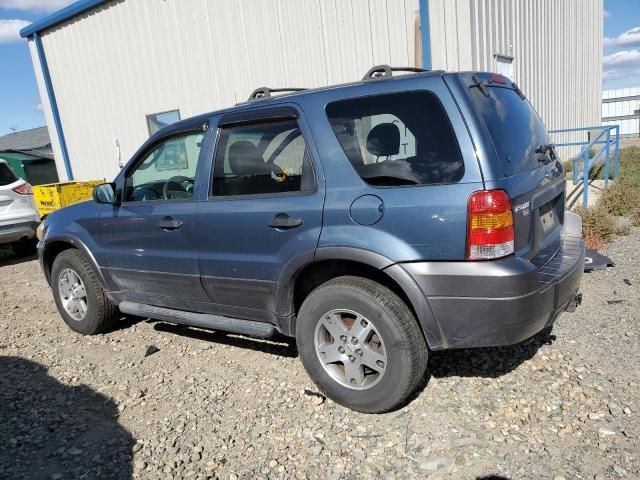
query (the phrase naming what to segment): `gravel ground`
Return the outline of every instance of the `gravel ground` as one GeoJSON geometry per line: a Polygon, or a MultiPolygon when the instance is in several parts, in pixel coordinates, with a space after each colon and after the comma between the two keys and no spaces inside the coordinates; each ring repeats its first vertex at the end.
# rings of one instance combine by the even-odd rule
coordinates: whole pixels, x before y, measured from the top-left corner
{"type": "Polygon", "coordinates": [[[83,337],[68,330],[56,312],[50,293],[34,259],[18,260],[6,252],[0,255],[0,479],[142,478],[146,479],[265,478],[466,478],[485,477],[572,479],[640,478],[639,314],[640,259],[637,253],[640,229],[603,250],[618,263],[614,269],[584,275],[584,304],[575,314],[562,315],[550,336],[539,336],[515,347],[434,353],[430,360],[431,375],[425,389],[405,408],[383,416],[353,413],[324,398],[306,376],[291,341],[266,341],[172,326],[164,323],[125,319],[118,330],[96,337],[83,337]],[[160,350],[145,358],[145,351],[152,344],[160,350]]]}

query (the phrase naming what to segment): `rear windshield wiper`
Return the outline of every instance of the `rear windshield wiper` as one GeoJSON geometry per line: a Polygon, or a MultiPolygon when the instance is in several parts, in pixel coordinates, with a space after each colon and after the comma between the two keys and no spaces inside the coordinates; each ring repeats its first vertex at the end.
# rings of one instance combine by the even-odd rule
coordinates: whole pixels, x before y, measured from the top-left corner
{"type": "Polygon", "coordinates": [[[556,160],[557,156],[553,144],[544,144],[535,149],[535,154],[545,155],[545,158],[538,158],[538,162],[546,164],[556,160]],[[549,152],[549,161],[546,160],[546,152],[549,152]]]}

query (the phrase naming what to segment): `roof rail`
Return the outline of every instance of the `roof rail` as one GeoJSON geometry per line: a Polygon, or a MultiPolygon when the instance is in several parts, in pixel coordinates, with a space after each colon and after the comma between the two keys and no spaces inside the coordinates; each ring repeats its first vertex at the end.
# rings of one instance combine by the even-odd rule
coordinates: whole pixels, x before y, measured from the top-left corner
{"type": "Polygon", "coordinates": [[[361,80],[368,80],[375,79],[390,78],[393,76],[393,72],[411,72],[416,73],[425,72],[429,70],[418,67],[392,67],[388,65],[378,65],[371,68],[365,75],[361,80]]]}
{"type": "Polygon", "coordinates": [[[249,101],[272,97],[271,93],[288,92],[295,92],[307,90],[306,88],[278,88],[260,87],[253,91],[249,96],[248,101],[249,101]]]}

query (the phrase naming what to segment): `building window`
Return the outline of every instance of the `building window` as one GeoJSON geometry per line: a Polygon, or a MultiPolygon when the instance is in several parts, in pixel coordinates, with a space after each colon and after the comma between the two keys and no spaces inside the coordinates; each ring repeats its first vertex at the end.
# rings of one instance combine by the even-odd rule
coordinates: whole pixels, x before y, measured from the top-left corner
{"type": "Polygon", "coordinates": [[[178,121],[181,119],[179,110],[173,110],[169,111],[163,112],[147,115],[147,122],[149,134],[150,136],[162,128],[178,121]]]}
{"type": "Polygon", "coordinates": [[[500,74],[508,78],[513,81],[513,57],[506,55],[498,54],[494,55],[496,62],[496,73],[500,74]]]}

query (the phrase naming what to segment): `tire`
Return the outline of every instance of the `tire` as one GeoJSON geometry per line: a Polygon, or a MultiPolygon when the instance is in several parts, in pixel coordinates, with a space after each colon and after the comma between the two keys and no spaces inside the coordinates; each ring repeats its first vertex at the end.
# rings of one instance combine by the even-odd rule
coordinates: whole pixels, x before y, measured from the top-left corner
{"type": "Polygon", "coordinates": [[[80,250],[68,249],[60,253],[54,260],[51,275],[51,282],[55,303],[64,321],[73,330],[84,335],[93,335],[101,333],[112,328],[118,318],[118,307],[110,303],[99,283],[94,269],[80,250]],[[76,275],[84,288],[85,296],[84,305],[86,309],[83,316],[79,308],[75,317],[64,307],[65,297],[69,298],[66,286],[61,285],[61,280],[67,280],[74,277],[70,272],[76,275]]]}
{"type": "Polygon", "coordinates": [[[346,276],[333,279],[319,286],[304,300],[298,316],[296,338],[299,353],[303,364],[309,376],[325,395],[340,405],[363,413],[383,413],[397,408],[406,402],[423,379],[427,368],[428,350],[422,331],[408,306],[391,290],[373,281],[359,277],[346,276]],[[369,336],[369,340],[359,337],[360,352],[348,343],[354,342],[355,331],[369,336]],[[336,338],[344,328],[348,329],[347,342],[336,338]],[[373,369],[369,368],[373,361],[377,364],[373,369]]]}
{"type": "Polygon", "coordinates": [[[30,239],[24,239],[14,243],[11,245],[14,253],[17,257],[24,257],[31,256],[35,254],[37,249],[37,239],[32,238],[30,239]]]}

